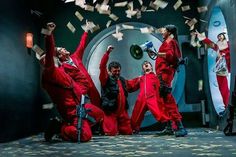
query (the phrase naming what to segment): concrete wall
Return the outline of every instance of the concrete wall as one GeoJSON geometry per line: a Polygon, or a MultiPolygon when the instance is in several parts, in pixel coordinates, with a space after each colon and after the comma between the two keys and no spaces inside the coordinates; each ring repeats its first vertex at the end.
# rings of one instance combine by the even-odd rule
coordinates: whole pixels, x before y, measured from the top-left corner
{"type": "MultiPolygon", "coordinates": [[[[0,142],[5,141],[11,140],[22,137],[27,136],[36,132],[40,130],[41,126],[40,118],[42,114],[41,107],[39,104],[40,98],[40,73],[40,69],[36,59],[34,53],[30,53],[25,46],[25,32],[34,32],[35,27],[32,22],[29,10],[27,8],[22,1],[14,1],[14,5],[9,1],[5,0],[0,2],[1,6],[0,19],[1,22],[0,27],[0,48],[1,59],[0,68],[0,129],[0,142]]],[[[38,35],[34,34],[36,39],[38,35]]]]}

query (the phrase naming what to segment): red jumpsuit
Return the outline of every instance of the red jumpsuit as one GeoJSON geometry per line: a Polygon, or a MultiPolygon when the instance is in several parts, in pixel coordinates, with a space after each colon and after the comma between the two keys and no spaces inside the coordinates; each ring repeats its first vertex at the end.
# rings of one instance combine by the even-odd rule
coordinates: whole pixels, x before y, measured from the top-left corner
{"type": "Polygon", "coordinates": [[[100,96],[98,91],[95,85],[94,84],[92,79],[83,64],[82,60],[86,44],[86,42],[88,34],[87,32],[83,32],[85,33],[83,34],[80,42],[75,52],[70,56],[75,65],[75,66],[69,64],[64,62],[61,67],[62,68],[64,68],[65,72],[69,74],[74,80],[75,82],[80,84],[82,91],[83,94],[88,94],[89,98],[90,96],[91,103],[99,107],[100,107],[100,96]]]}
{"type": "MultiPolygon", "coordinates": [[[[222,97],[225,107],[227,107],[229,102],[230,93],[228,85],[227,77],[225,76],[217,75],[217,80],[219,87],[220,92],[222,96],[222,97]]],[[[208,45],[212,45],[213,43],[213,50],[215,50],[217,52],[219,50],[220,55],[225,54],[225,57],[228,70],[230,73],[231,68],[230,67],[230,54],[229,43],[227,42],[228,47],[224,49],[220,50],[217,44],[216,44],[209,39],[207,38],[206,37],[203,41],[204,43],[208,45]]]]}
{"type": "MultiPolygon", "coordinates": [[[[156,60],[155,65],[156,75],[160,75],[167,86],[171,87],[171,84],[174,77],[175,71],[176,73],[176,68],[178,61],[178,60],[181,56],[181,53],[179,49],[177,41],[174,39],[170,39],[172,40],[165,40],[160,47],[158,52],[164,52],[166,53],[166,57],[165,58],[161,57],[158,57],[156,60]]],[[[163,104],[171,120],[175,122],[180,121],[181,121],[182,117],[179,112],[178,109],[176,102],[172,94],[170,93],[168,93],[166,99],[162,100],[164,101],[164,104],[163,104]]]]}
{"type": "Polygon", "coordinates": [[[166,122],[171,119],[166,115],[164,106],[159,105],[160,98],[159,97],[159,81],[156,75],[152,72],[153,73],[145,74],[139,78],[134,79],[127,81],[128,87],[132,87],[133,89],[132,90],[141,88],[138,96],[132,113],[131,120],[132,129],[136,131],[140,130],[141,123],[144,118],[145,112],[149,109],[153,115],[156,119],[157,121],[162,122],[166,122]]]}
{"type": "MultiPolygon", "coordinates": [[[[131,124],[129,116],[127,110],[125,109],[126,99],[121,81],[118,78],[117,82],[119,90],[119,93],[117,97],[118,108],[117,109],[115,112],[107,113],[104,114],[103,129],[105,135],[114,136],[118,134],[123,134],[128,135],[132,134],[131,124]]],[[[104,87],[107,81],[109,76],[107,70],[107,64],[109,57],[109,52],[106,52],[103,57],[100,63],[100,73],[99,77],[101,84],[102,87],[104,87]]]]}
{"type": "MultiPolygon", "coordinates": [[[[45,65],[42,76],[42,84],[43,88],[47,91],[50,96],[52,100],[56,105],[59,112],[63,119],[63,125],[61,129],[61,135],[64,140],[74,141],[78,140],[77,128],[78,120],[76,113],[76,105],[80,104],[80,101],[82,92],[80,86],[66,73],[65,73],[64,69],[55,67],[53,57],[55,54],[55,47],[54,40],[52,35],[46,37],[46,52],[47,52],[46,56],[45,65]]],[[[85,142],[90,140],[92,136],[91,127],[92,124],[87,120],[83,120],[82,123],[83,123],[81,137],[81,141],[85,142]]],[[[103,118],[103,111],[91,104],[86,104],[84,108],[91,109],[89,115],[93,117],[97,121],[95,122],[100,122],[103,118]]]]}

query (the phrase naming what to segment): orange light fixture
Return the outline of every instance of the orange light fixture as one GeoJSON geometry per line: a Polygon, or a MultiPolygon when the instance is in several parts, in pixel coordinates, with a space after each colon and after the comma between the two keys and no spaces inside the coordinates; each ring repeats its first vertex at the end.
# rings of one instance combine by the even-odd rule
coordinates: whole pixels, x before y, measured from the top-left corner
{"type": "Polygon", "coordinates": [[[33,34],[31,33],[26,33],[26,47],[28,48],[32,48],[33,46],[33,34]]]}

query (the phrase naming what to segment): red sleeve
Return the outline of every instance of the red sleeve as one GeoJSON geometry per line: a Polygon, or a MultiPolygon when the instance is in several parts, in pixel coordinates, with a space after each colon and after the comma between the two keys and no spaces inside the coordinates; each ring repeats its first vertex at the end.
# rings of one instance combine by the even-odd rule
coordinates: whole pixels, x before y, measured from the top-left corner
{"type": "Polygon", "coordinates": [[[216,44],[208,38],[205,38],[205,39],[201,41],[205,44],[206,44],[213,49],[213,50],[218,51],[219,48],[218,48],[217,44],[216,44]]]}
{"type": "Polygon", "coordinates": [[[170,40],[169,47],[166,52],[166,61],[169,63],[173,65],[177,64],[176,61],[179,60],[177,59],[181,57],[181,53],[177,43],[177,41],[173,40],[171,42],[170,40]]]}
{"type": "Polygon", "coordinates": [[[140,77],[138,77],[130,80],[126,80],[126,86],[129,93],[136,91],[140,88],[140,77]]]}
{"type": "Polygon", "coordinates": [[[55,43],[53,35],[52,34],[48,36],[47,34],[45,42],[46,51],[45,64],[45,68],[51,68],[55,67],[54,64],[53,56],[54,56],[56,52],[55,51],[55,43]]]}
{"type": "Polygon", "coordinates": [[[99,79],[101,83],[101,86],[104,87],[108,78],[107,65],[107,64],[109,57],[109,53],[108,51],[106,52],[105,53],[102,58],[100,63],[100,67],[98,68],[100,68],[100,72],[99,79]]]}
{"type": "Polygon", "coordinates": [[[88,34],[87,32],[84,32],[81,38],[80,42],[77,47],[76,50],[73,55],[76,55],[76,58],[80,59],[81,60],[82,60],[84,53],[84,52],[86,45],[88,34]]]}

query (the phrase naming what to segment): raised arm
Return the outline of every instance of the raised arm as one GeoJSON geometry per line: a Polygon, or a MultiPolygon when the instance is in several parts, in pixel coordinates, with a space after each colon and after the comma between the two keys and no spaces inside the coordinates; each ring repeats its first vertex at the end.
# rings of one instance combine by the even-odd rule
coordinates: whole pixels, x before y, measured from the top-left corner
{"type": "Polygon", "coordinates": [[[196,31],[196,35],[197,35],[199,41],[201,41],[205,44],[209,46],[211,48],[216,51],[218,51],[219,48],[218,45],[205,36],[205,34],[202,34],[196,31]]]}
{"type": "Polygon", "coordinates": [[[100,66],[99,69],[100,67],[100,72],[99,79],[101,83],[101,86],[104,87],[108,78],[109,74],[108,76],[107,68],[107,64],[109,57],[110,54],[113,49],[113,48],[112,46],[108,46],[107,50],[103,56],[100,62],[100,66]]]}
{"type": "Polygon", "coordinates": [[[211,48],[216,51],[218,51],[219,48],[217,44],[216,44],[208,38],[206,38],[203,40],[201,41],[206,44],[211,48]]]}
{"type": "Polygon", "coordinates": [[[80,42],[77,47],[75,53],[74,51],[74,55],[76,55],[76,58],[82,60],[84,53],[84,52],[86,45],[87,41],[88,33],[85,31],[82,36],[80,42]]]}
{"type": "Polygon", "coordinates": [[[54,57],[56,52],[55,49],[55,43],[54,38],[52,32],[55,28],[57,26],[53,23],[48,23],[47,26],[48,30],[52,33],[50,35],[46,35],[45,40],[46,53],[45,62],[45,68],[51,68],[55,67],[54,64],[53,55],[54,57]]]}
{"type": "Polygon", "coordinates": [[[107,65],[107,64],[109,57],[109,53],[111,52],[106,51],[102,58],[100,63],[100,67],[98,68],[100,68],[100,72],[99,79],[101,83],[101,86],[104,87],[108,78],[107,65]]]}

